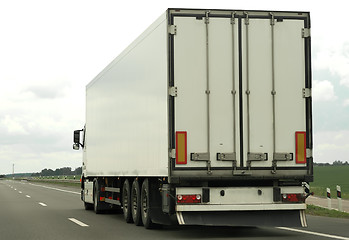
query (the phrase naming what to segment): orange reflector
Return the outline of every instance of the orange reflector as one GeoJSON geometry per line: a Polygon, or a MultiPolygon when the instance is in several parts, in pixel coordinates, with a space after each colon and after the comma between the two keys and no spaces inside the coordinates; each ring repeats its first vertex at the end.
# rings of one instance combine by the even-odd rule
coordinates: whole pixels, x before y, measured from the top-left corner
{"type": "Polygon", "coordinates": [[[100,201],[105,201],[105,197],[100,197],[100,201]]]}
{"type": "Polygon", "coordinates": [[[296,132],[296,163],[299,164],[305,164],[306,162],[306,132],[296,132]]]}
{"type": "Polygon", "coordinates": [[[177,132],[176,133],[176,164],[187,164],[187,132],[183,131],[184,132],[179,131],[177,132]]]}

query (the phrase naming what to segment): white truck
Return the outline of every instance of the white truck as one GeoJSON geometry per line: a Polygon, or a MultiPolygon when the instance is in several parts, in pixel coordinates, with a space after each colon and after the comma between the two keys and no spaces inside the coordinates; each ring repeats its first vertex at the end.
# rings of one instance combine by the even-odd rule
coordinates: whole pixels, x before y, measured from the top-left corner
{"type": "Polygon", "coordinates": [[[254,226],[258,225],[275,226],[306,226],[305,214],[307,191],[303,185],[313,180],[311,74],[310,17],[308,12],[180,9],[169,9],[86,86],[86,124],[83,130],[74,131],[74,149],[83,148],[83,171],[81,181],[81,197],[86,209],[93,209],[97,213],[110,209],[120,209],[126,221],[150,228],[156,224],[219,225],[254,226]]]}

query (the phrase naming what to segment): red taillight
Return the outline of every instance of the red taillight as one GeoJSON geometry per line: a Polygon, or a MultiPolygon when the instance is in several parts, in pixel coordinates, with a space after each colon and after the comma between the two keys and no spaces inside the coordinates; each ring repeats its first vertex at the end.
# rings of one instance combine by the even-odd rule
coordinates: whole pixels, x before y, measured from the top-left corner
{"type": "Polygon", "coordinates": [[[283,202],[296,203],[304,202],[305,199],[304,198],[303,194],[283,194],[282,197],[283,202]]]}
{"type": "Polygon", "coordinates": [[[194,203],[201,203],[201,195],[199,194],[195,194],[197,195],[177,195],[177,203],[189,203],[187,204],[194,203]]]}

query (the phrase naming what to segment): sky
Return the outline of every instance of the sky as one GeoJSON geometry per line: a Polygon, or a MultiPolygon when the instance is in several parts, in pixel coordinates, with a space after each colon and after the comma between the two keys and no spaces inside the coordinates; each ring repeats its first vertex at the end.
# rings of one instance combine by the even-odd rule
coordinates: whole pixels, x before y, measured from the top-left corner
{"type": "Polygon", "coordinates": [[[0,173],[12,173],[12,167],[15,163],[15,172],[40,172],[43,168],[80,167],[82,162],[82,152],[72,150],[72,131],[83,127],[85,120],[85,86],[108,64],[168,8],[238,9],[259,10],[310,11],[311,17],[313,97],[314,162],[349,161],[349,41],[348,20],[345,1],[337,0],[328,1],[294,0],[290,1],[270,0],[252,0],[236,1],[232,0],[198,1],[193,0],[159,1],[150,0],[146,1],[136,0],[121,1],[95,0],[0,0],[0,173]]]}

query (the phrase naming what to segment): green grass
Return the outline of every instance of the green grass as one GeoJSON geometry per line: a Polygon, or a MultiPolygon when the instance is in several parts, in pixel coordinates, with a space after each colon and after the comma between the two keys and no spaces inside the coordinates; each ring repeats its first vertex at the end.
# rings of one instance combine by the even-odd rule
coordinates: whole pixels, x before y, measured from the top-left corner
{"type": "Polygon", "coordinates": [[[36,180],[32,179],[31,181],[30,179],[30,182],[34,182],[43,183],[53,184],[62,186],[71,187],[78,187],[78,189],[81,185],[80,182],[76,181],[78,182],[66,182],[51,180],[36,180]]]}
{"type": "Polygon", "coordinates": [[[349,199],[349,166],[314,166],[314,182],[310,183],[310,189],[314,192],[316,196],[326,197],[326,189],[328,186],[331,190],[331,198],[337,198],[336,188],[336,184],[341,186],[342,196],[343,199],[349,199]]]}
{"type": "Polygon", "coordinates": [[[14,179],[19,181],[22,180],[26,180],[31,182],[44,183],[62,186],[67,187],[75,187],[80,188],[81,184],[79,180],[80,178],[80,176],[74,180],[73,176],[70,178],[67,177],[66,179],[61,177],[58,179],[56,175],[54,179],[51,178],[53,177],[48,178],[44,177],[46,178],[20,178],[14,179]]]}
{"type": "MultiPolygon", "coordinates": [[[[61,179],[59,180],[65,179],[74,180],[74,176],[72,175],[68,175],[66,176],[49,176],[37,177],[33,177],[33,179],[61,179]]],[[[79,175],[75,175],[75,180],[79,180],[81,176],[79,175]]]]}
{"type": "Polygon", "coordinates": [[[306,215],[307,214],[312,215],[329,217],[340,218],[344,218],[349,219],[349,213],[337,211],[336,210],[332,210],[316,206],[312,205],[307,205],[306,215]]]}

